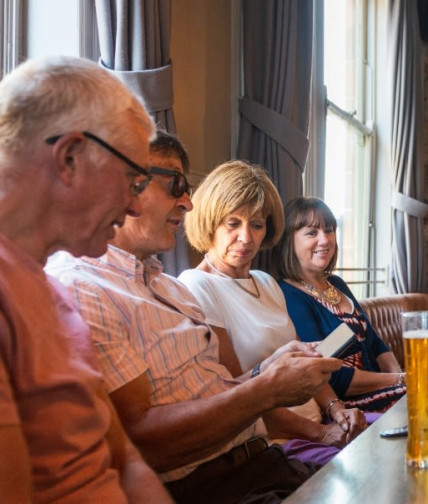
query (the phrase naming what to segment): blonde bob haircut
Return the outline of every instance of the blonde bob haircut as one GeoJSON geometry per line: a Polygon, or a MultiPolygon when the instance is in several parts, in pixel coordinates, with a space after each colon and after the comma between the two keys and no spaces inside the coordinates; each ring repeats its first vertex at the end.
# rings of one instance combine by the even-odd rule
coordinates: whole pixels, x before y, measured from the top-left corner
{"type": "Polygon", "coordinates": [[[284,216],[282,203],[278,191],[264,170],[258,166],[251,165],[244,161],[234,160],[219,165],[203,180],[192,196],[193,210],[185,215],[185,229],[190,245],[201,253],[207,252],[212,245],[215,232],[225,218],[243,206],[247,206],[250,217],[260,211],[266,221],[266,235],[261,245],[260,249],[267,249],[273,247],[280,239],[284,225],[284,216]]]}

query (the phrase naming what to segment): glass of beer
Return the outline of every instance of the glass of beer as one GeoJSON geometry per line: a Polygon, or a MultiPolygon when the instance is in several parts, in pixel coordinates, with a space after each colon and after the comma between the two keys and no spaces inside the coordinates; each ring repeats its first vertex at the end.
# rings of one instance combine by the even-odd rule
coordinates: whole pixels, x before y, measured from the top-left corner
{"type": "Polygon", "coordinates": [[[402,323],[407,391],[408,431],[406,458],[408,465],[419,468],[428,468],[428,311],[421,311],[417,312],[402,312],[402,323]]]}

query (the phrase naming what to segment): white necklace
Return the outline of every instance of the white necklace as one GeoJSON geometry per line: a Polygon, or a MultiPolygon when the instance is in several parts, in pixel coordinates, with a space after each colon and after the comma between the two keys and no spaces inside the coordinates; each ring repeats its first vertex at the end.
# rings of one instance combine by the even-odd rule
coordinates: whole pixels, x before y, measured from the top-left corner
{"type": "Polygon", "coordinates": [[[325,290],[321,290],[310,284],[302,280],[301,279],[301,284],[315,297],[323,299],[329,303],[334,306],[341,302],[341,294],[331,283],[326,280],[327,286],[325,290]]]}
{"type": "Polygon", "coordinates": [[[208,257],[208,254],[205,254],[205,260],[208,265],[212,271],[213,270],[217,275],[227,278],[231,279],[243,290],[252,296],[258,299],[260,298],[260,293],[256,282],[254,278],[251,274],[249,274],[249,278],[251,279],[254,286],[256,292],[251,291],[253,290],[248,289],[243,285],[241,284],[239,280],[232,277],[222,272],[215,267],[208,257]]]}

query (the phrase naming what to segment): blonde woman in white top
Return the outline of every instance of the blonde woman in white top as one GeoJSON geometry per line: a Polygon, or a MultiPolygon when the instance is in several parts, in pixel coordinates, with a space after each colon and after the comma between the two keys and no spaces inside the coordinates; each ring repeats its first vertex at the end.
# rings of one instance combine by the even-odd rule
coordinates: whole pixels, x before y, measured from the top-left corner
{"type": "MultiPolygon", "coordinates": [[[[260,249],[272,247],[280,238],[284,220],[282,204],[278,192],[264,170],[241,161],[232,161],[219,166],[209,174],[192,196],[193,210],[186,215],[185,228],[190,244],[197,250],[205,254],[204,259],[195,270],[187,270],[180,275],[179,280],[186,284],[204,308],[207,319],[220,339],[220,360],[236,377],[251,369],[253,375],[263,372],[263,367],[259,363],[289,341],[296,338],[294,326],[288,315],[283,295],[275,280],[264,272],[250,269],[252,260],[260,249]]],[[[342,447],[348,443],[366,427],[366,420],[363,414],[355,409],[346,409],[329,386],[325,386],[322,392],[312,401],[301,407],[282,411],[268,427],[270,434],[274,437],[276,422],[284,430],[285,423],[290,439],[299,439],[298,447],[294,441],[283,446],[296,451],[300,460],[325,464],[342,447]],[[322,413],[325,419],[331,422],[322,422],[322,413]]]]}

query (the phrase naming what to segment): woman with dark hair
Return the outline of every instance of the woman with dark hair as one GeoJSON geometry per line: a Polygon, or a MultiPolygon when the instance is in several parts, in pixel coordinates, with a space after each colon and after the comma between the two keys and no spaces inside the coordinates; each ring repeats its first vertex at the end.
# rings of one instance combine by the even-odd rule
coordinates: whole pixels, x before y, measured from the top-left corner
{"type": "Polygon", "coordinates": [[[288,312],[302,341],[311,342],[322,340],[344,321],[356,335],[356,340],[347,350],[343,357],[343,367],[333,374],[330,384],[340,399],[349,407],[357,407],[366,411],[384,412],[406,393],[406,378],[392,352],[376,333],[358,302],[346,284],[339,276],[333,275],[338,255],[338,248],[336,238],[336,219],[328,206],[318,198],[299,197],[289,202],[284,208],[285,218],[285,228],[280,241],[273,251],[273,256],[280,285],[286,300],[288,312]]]}

